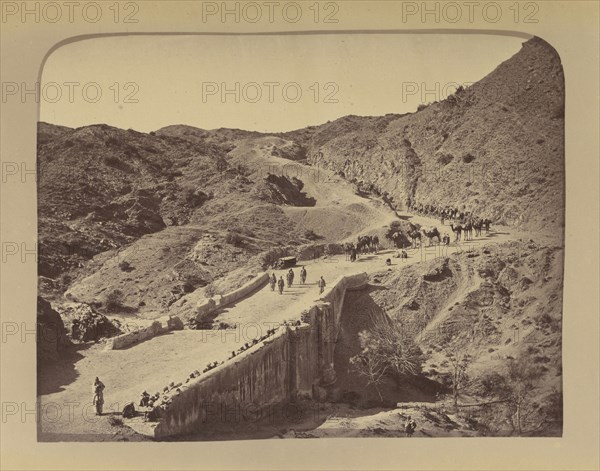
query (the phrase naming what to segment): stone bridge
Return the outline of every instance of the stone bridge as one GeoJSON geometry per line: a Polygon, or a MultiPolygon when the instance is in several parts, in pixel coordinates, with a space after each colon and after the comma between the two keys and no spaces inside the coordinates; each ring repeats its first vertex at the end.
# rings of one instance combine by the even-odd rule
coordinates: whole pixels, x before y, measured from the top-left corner
{"type": "Polygon", "coordinates": [[[330,285],[308,310],[302,312],[301,321],[296,325],[282,326],[271,336],[217,367],[181,386],[178,394],[174,395],[154,431],[155,438],[164,438],[184,434],[192,434],[206,429],[223,420],[223,414],[234,409],[251,410],[253,415],[257,416],[274,407],[294,402],[300,397],[321,400],[325,398],[327,386],[335,382],[335,372],[333,368],[334,349],[340,326],[340,320],[346,291],[367,287],[367,273],[359,273],[341,276],[330,285]]]}

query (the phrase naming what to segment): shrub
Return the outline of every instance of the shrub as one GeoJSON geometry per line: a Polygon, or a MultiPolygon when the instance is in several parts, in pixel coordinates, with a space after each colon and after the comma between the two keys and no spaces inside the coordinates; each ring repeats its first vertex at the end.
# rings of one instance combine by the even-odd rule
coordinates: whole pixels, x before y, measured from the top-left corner
{"type": "Polygon", "coordinates": [[[553,317],[546,313],[542,313],[534,317],[534,321],[537,327],[541,329],[548,329],[553,332],[556,332],[560,330],[560,322],[558,319],[554,319],[553,317]]]}
{"type": "Polygon", "coordinates": [[[454,158],[454,156],[450,154],[443,154],[438,157],[438,163],[440,163],[442,165],[446,165],[450,163],[454,158]]]}
{"type": "MultiPolygon", "coordinates": [[[[195,207],[201,206],[207,199],[209,199],[208,195],[201,191],[196,189],[188,188],[183,191],[183,196],[185,200],[190,206],[195,207]]],[[[177,173],[182,174],[179,170],[172,173],[175,174],[177,173]]]]}
{"type": "Polygon", "coordinates": [[[114,167],[119,167],[121,163],[120,159],[117,157],[113,155],[107,155],[109,156],[105,156],[103,160],[105,164],[114,167]]]}
{"type": "Polygon", "coordinates": [[[374,313],[370,314],[371,326],[368,330],[360,332],[359,337],[361,353],[351,358],[351,363],[358,373],[367,377],[369,384],[373,384],[377,389],[377,384],[381,382],[384,376],[390,376],[396,381],[398,388],[404,378],[421,374],[423,359],[422,351],[414,342],[413,338],[399,321],[390,319],[385,313],[374,313]]]}
{"type": "Polygon", "coordinates": [[[547,403],[547,410],[541,410],[538,401],[538,396],[541,383],[540,379],[544,372],[543,367],[528,362],[528,357],[522,357],[516,360],[512,359],[507,360],[506,368],[485,374],[480,381],[482,395],[489,401],[496,402],[491,408],[492,420],[488,420],[488,426],[492,429],[500,424],[508,424],[511,429],[510,433],[522,436],[534,433],[542,427],[549,416],[562,419],[562,396],[558,394],[551,395],[547,403]]]}
{"type": "Polygon", "coordinates": [[[237,247],[243,245],[243,239],[238,233],[234,232],[228,232],[227,237],[226,235],[225,241],[229,244],[233,245],[237,247]]]}
{"type": "Polygon", "coordinates": [[[105,304],[107,311],[115,311],[120,309],[123,307],[124,295],[122,291],[118,289],[114,289],[106,295],[105,304]]]}
{"type": "Polygon", "coordinates": [[[132,270],[133,270],[133,268],[128,261],[122,261],[120,262],[119,262],[118,266],[121,270],[122,271],[128,272],[132,270]]]}
{"type": "Polygon", "coordinates": [[[466,163],[470,163],[475,160],[475,156],[469,153],[466,153],[462,158],[463,162],[466,163]]]}

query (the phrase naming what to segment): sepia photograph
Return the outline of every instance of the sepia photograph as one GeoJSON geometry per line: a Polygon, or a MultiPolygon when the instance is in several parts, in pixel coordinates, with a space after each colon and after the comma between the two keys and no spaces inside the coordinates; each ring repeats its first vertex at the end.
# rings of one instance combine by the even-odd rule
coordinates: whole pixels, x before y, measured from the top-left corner
{"type": "Polygon", "coordinates": [[[0,1],[1,311],[0,440],[1,470],[383,469],[446,470],[600,470],[600,307],[599,303],[600,165],[600,3],[583,1],[241,1],[0,1]]]}
{"type": "Polygon", "coordinates": [[[38,324],[49,332],[38,345],[38,390],[41,406],[48,408],[39,425],[39,441],[156,440],[225,440],[258,438],[556,436],[562,435],[562,305],[564,238],[564,77],[559,55],[544,39],[498,36],[361,34],[239,37],[165,36],[97,38],[67,44],[50,54],[43,68],[40,94],[59,97],[71,79],[74,99],[42,102],[38,130],[38,324]],[[76,400],[81,413],[54,417],[51,405],[76,400]],[[279,59],[287,53],[299,59],[291,66],[279,59]]]}

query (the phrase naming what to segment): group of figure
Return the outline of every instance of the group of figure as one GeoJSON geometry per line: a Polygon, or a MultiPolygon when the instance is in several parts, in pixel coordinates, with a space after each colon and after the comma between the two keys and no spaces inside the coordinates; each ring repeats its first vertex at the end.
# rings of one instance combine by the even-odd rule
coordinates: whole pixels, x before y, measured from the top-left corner
{"type": "MultiPolygon", "coordinates": [[[[281,274],[278,280],[274,272],[269,279],[269,283],[272,291],[274,292],[277,287],[277,289],[280,295],[283,294],[284,289],[287,281],[287,288],[292,288],[295,276],[294,270],[291,267],[286,274],[286,282],[281,274]]],[[[300,272],[300,281],[303,286],[306,282],[307,276],[307,272],[306,268],[302,265],[300,272]]],[[[324,291],[326,284],[322,275],[317,283],[321,294],[324,291]]]]}
{"type": "Polygon", "coordinates": [[[366,235],[364,236],[358,236],[357,243],[349,242],[344,244],[344,248],[346,259],[352,262],[356,261],[360,254],[377,253],[380,247],[379,243],[379,239],[377,235],[370,236],[366,235]]]}

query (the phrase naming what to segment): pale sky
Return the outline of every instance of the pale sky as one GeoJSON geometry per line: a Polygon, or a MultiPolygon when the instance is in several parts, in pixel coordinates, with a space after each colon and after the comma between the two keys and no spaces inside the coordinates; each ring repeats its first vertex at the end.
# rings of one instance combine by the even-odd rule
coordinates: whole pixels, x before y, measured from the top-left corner
{"type": "Polygon", "coordinates": [[[455,90],[456,84],[471,83],[482,78],[519,51],[525,39],[506,36],[446,34],[364,34],[322,35],[239,36],[134,36],[98,38],[71,43],[56,50],[48,59],[43,70],[40,103],[40,120],[72,127],[101,123],[148,132],[172,124],[186,124],[205,129],[224,127],[271,132],[286,131],[319,124],[347,115],[380,115],[415,111],[419,103],[442,99],[455,90]]]}

